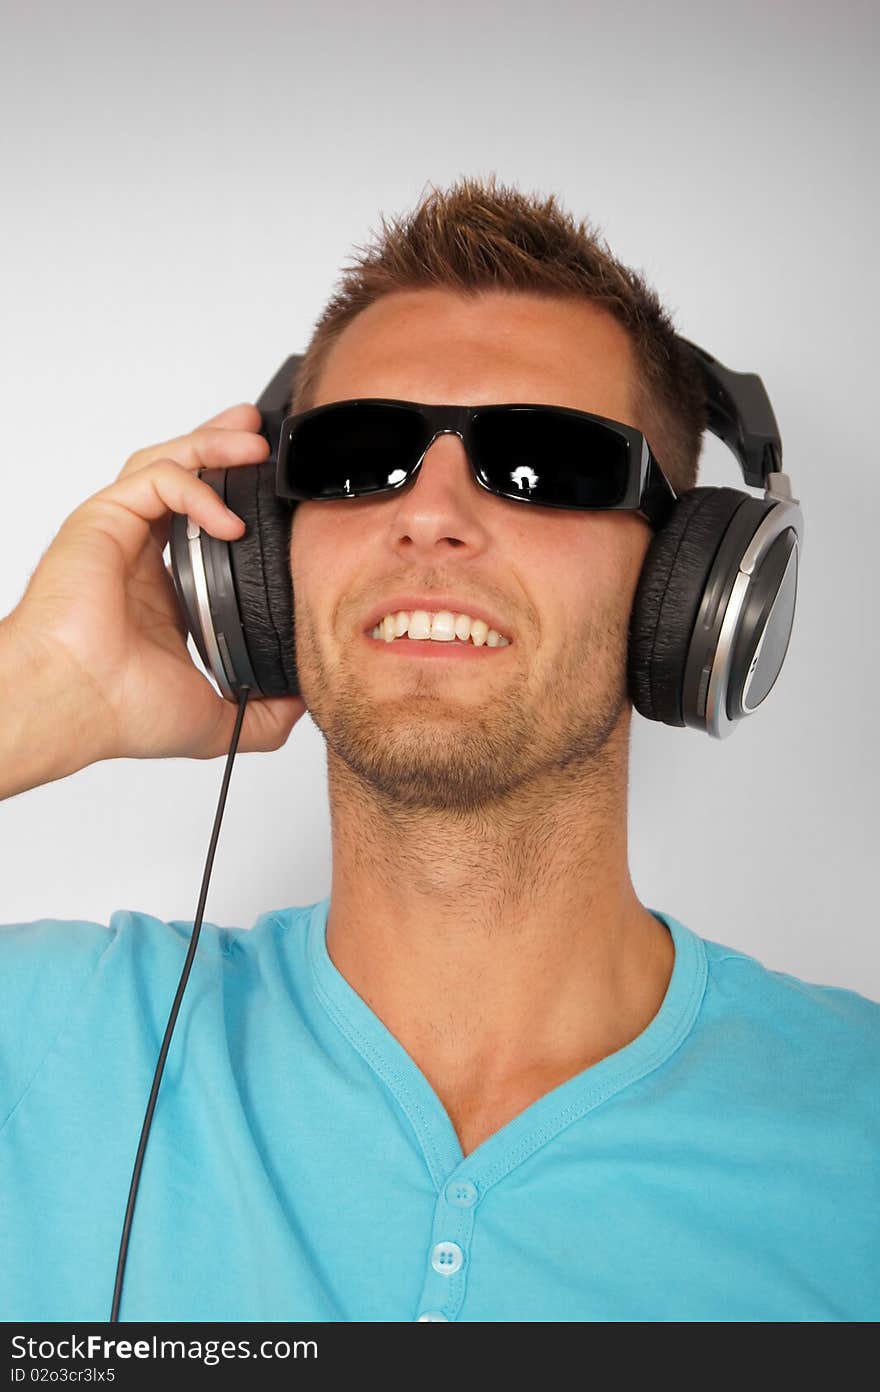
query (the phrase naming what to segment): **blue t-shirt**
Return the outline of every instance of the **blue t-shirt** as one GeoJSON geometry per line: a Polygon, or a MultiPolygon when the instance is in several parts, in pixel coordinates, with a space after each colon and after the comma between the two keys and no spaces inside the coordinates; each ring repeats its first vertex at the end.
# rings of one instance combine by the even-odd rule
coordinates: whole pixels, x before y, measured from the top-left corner
{"type": "MultiPolygon", "coordinates": [[[[151,1321],[870,1321],[880,1318],[880,1005],[850,990],[807,983],[694,933],[668,914],[652,911],[674,938],[675,964],[661,1009],[637,1039],[545,1094],[465,1157],[440,1099],[406,1051],[338,971],[326,951],[328,900],[262,914],[250,931],[204,923],[169,1053],[145,1158],[126,1269],[121,1319],[151,1321]]],[[[109,1318],[120,1236],[135,1153],[161,1042],[193,925],[120,909],[108,924],[52,920],[0,927],[0,1320],[97,1321],[109,1318]]]]}

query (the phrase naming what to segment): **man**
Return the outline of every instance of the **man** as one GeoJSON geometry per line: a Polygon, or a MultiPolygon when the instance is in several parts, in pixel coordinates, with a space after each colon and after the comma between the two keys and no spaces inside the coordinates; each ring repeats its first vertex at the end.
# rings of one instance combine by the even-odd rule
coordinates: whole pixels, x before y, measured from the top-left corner
{"type": "MultiPolygon", "coordinates": [[[[703,936],[636,898],[627,864],[627,620],[652,529],[641,514],[523,507],[479,488],[457,435],[442,434],[429,449],[414,481],[391,496],[301,503],[293,515],[290,553],[302,698],[326,740],[333,851],[330,896],[319,904],[264,913],[250,931],[205,926],[175,1033],[147,1151],[126,1276],[123,1318],[446,1321],[865,1320],[877,1317],[878,1116],[875,1096],[880,1007],[854,992],[807,984],[703,936]]],[[[643,429],[678,492],[695,482],[704,407],[664,311],[647,287],[548,201],[466,179],[445,194],[434,193],[355,267],[320,321],[296,389],[295,410],[362,396],[440,403],[539,402],[593,412],[643,429]]],[[[0,1147],[13,1256],[0,1283],[7,1318],[103,1318],[139,1123],[190,926],[120,910],[108,925],[40,923],[6,929],[7,1044],[13,1064],[0,1147]]],[[[208,460],[174,441],[133,458],[131,489],[161,457],[191,470],[208,460]]],[[[260,457],[258,412],[244,406],[220,424],[250,434],[250,463],[260,457]]]]}

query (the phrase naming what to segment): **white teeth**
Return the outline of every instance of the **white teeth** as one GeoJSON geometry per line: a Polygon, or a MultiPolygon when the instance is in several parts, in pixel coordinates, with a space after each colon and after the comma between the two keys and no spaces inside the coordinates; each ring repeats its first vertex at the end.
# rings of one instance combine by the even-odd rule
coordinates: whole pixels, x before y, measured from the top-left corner
{"type": "Polygon", "coordinates": [[[431,635],[431,621],[427,611],[412,611],[408,627],[408,635],[411,640],[422,640],[429,639],[431,635]]]}
{"type": "Polygon", "coordinates": [[[440,611],[433,616],[431,624],[431,638],[436,641],[444,641],[451,642],[455,640],[455,616],[449,611],[440,611]]]}
{"type": "Polygon", "coordinates": [[[444,642],[469,641],[475,646],[499,647],[509,645],[509,640],[482,620],[474,619],[463,613],[455,614],[450,611],[442,611],[432,614],[426,611],[398,611],[387,614],[373,627],[372,638],[391,642],[405,635],[414,640],[428,640],[444,642]]]}

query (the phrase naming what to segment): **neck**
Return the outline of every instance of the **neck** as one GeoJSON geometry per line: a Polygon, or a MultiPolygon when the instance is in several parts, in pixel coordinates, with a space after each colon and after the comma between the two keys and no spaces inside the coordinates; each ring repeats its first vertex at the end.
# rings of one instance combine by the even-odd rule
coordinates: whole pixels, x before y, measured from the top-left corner
{"type": "Polygon", "coordinates": [[[481,1117],[475,1133],[505,1121],[551,1087],[620,1048],[640,1034],[660,1008],[675,957],[669,932],[638,902],[626,862],[627,718],[620,722],[591,766],[548,773],[515,791],[504,803],[468,814],[398,806],[368,786],[328,749],[333,865],[326,947],[336,967],[409,1053],[440,1096],[465,1146],[466,1117],[481,1117]]]}

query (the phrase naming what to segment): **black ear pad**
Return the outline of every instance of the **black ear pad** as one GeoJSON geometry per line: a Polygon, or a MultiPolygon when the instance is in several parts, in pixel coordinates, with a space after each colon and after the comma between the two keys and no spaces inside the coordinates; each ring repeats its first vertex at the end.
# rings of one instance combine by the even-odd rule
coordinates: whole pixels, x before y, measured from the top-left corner
{"type": "Polygon", "coordinates": [[[293,509],[286,503],[275,494],[275,463],[271,459],[259,465],[225,469],[225,502],[247,524],[244,535],[228,544],[245,642],[258,685],[265,696],[283,696],[300,694],[296,665],[293,596],[289,554],[293,509]]]}
{"type": "Polygon", "coordinates": [[[734,514],[751,499],[748,494],[729,488],[697,487],[680,495],[668,520],[652,541],[642,568],[630,618],[628,662],[628,689],[636,709],[646,718],[684,727],[682,700],[685,669],[691,638],[709,573],[734,514]]]}

